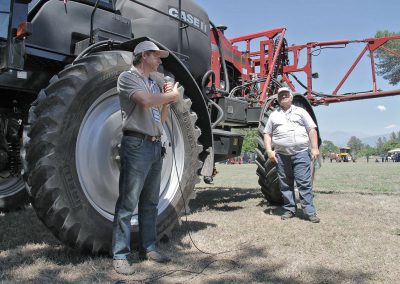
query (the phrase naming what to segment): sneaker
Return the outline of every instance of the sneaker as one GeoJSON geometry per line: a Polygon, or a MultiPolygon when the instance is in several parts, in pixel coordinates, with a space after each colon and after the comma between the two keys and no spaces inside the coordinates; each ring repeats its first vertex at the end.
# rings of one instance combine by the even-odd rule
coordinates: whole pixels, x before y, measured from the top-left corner
{"type": "Polygon", "coordinates": [[[314,223],[318,223],[320,222],[320,218],[316,215],[310,215],[309,217],[308,215],[306,219],[311,222],[314,223]]]}
{"type": "Polygon", "coordinates": [[[127,259],[114,259],[113,261],[113,265],[114,269],[117,273],[126,275],[130,275],[135,273],[135,270],[132,265],[130,265],[127,259]]]}
{"type": "Polygon", "coordinates": [[[139,259],[142,260],[148,260],[153,261],[159,263],[166,263],[172,260],[168,257],[154,250],[146,253],[140,253],[139,255],[139,259]]]}
{"type": "Polygon", "coordinates": [[[295,215],[294,213],[290,211],[287,211],[281,215],[281,219],[284,220],[286,220],[294,217],[295,215]]]}

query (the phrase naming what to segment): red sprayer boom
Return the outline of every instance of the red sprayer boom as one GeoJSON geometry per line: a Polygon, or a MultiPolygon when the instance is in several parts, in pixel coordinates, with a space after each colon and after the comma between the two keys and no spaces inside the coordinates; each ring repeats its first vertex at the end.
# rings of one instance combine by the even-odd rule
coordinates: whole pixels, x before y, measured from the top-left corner
{"type": "MultiPolygon", "coordinates": [[[[400,59],[400,54],[384,46],[390,40],[400,40],[400,36],[394,36],[378,38],[371,38],[360,40],[343,40],[319,42],[311,42],[304,44],[288,46],[285,37],[286,28],[278,28],[237,37],[227,40],[223,34],[223,28],[216,28],[213,34],[212,43],[217,45],[216,33],[218,33],[220,41],[225,50],[225,58],[236,70],[241,70],[240,81],[245,87],[237,88],[235,92],[240,90],[243,96],[247,96],[249,82],[259,83],[259,105],[263,105],[266,99],[274,94],[276,86],[284,84],[288,86],[295,92],[297,91],[289,76],[293,77],[296,81],[306,89],[305,96],[312,105],[316,105],[389,96],[400,95],[400,89],[392,90],[382,90],[377,87],[375,64],[375,53],[376,49],[382,49],[400,59]],[[354,43],[365,44],[365,46],[331,93],[320,93],[313,90],[312,79],[319,76],[312,71],[312,58],[313,52],[326,48],[345,47],[354,43]],[[370,91],[354,91],[343,93],[339,92],[341,88],[360,61],[367,54],[369,53],[372,83],[370,91]],[[306,85],[301,83],[294,74],[304,72],[307,79],[306,85]],[[259,50],[252,51],[249,44],[253,41],[259,42],[259,50]],[[306,58],[304,66],[299,66],[300,55],[305,53],[306,58]],[[246,46],[243,52],[238,50],[238,45],[246,46]],[[291,63],[288,58],[292,58],[291,63]]],[[[214,59],[218,55],[214,54],[212,63],[214,71],[219,69],[219,63],[214,59]]],[[[214,47],[212,52],[217,53],[214,47]]],[[[216,78],[217,86],[219,78],[216,78]]]]}

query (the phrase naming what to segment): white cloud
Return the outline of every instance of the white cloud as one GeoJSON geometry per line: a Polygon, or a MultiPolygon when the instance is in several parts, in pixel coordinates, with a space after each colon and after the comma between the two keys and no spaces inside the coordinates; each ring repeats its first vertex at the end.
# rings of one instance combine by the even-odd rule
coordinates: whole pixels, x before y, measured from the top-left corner
{"type": "Polygon", "coordinates": [[[378,110],[382,112],[385,111],[386,111],[386,107],[382,105],[378,105],[377,108],[378,110]]]}
{"type": "Polygon", "coordinates": [[[392,124],[387,126],[384,128],[389,129],[396,128],[398,126],[396,124],[392,124]]]}

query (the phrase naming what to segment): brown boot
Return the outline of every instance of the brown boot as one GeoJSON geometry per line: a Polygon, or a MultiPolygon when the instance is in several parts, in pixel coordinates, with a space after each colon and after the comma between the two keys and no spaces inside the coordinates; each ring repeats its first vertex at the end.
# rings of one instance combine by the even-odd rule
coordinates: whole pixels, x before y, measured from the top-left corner
{"type": "Polygon", "coordinates": [[[286,220],[294,217],[295,215],[296,214],[290,211],[286,211],[281,215],[281,219],[284,220],[286,220]]]}
{"type": "Polygon", "coordinates": [[[320,222],[320,218],[315,214],[313,215],[307,216],[306,219],[307,220],[313,223],[318,223],[320,222]]]}
{"type": "Polygon", "coordinates": [[[127,259],[114,259],[113,262],[113,266],[116,272],[120,274],[129,275],[134,274],[135,272],[134,267],[131,265],[129,263],[127,259]]]}
{"type": "Polygon", "coordinates": [[[166,263],[171,261],[171,259],[161,253],[154,250],[155,251],[150,251],[146,253],[142,252],[139,255],[139,259],[142,260],[148,260],[153,261],[159,263],[166,263]]]}

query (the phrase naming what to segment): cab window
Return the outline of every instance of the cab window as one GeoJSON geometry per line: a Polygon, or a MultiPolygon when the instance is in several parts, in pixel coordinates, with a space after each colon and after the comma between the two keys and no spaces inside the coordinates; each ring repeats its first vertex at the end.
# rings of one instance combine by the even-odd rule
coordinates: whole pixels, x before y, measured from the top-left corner
{"type": "Polygon", "coordinates": [[[0,3],[0,39],[7,40],[9,31],[10,19],[11,4],[11,0],[1,0],[0,3]]]}

